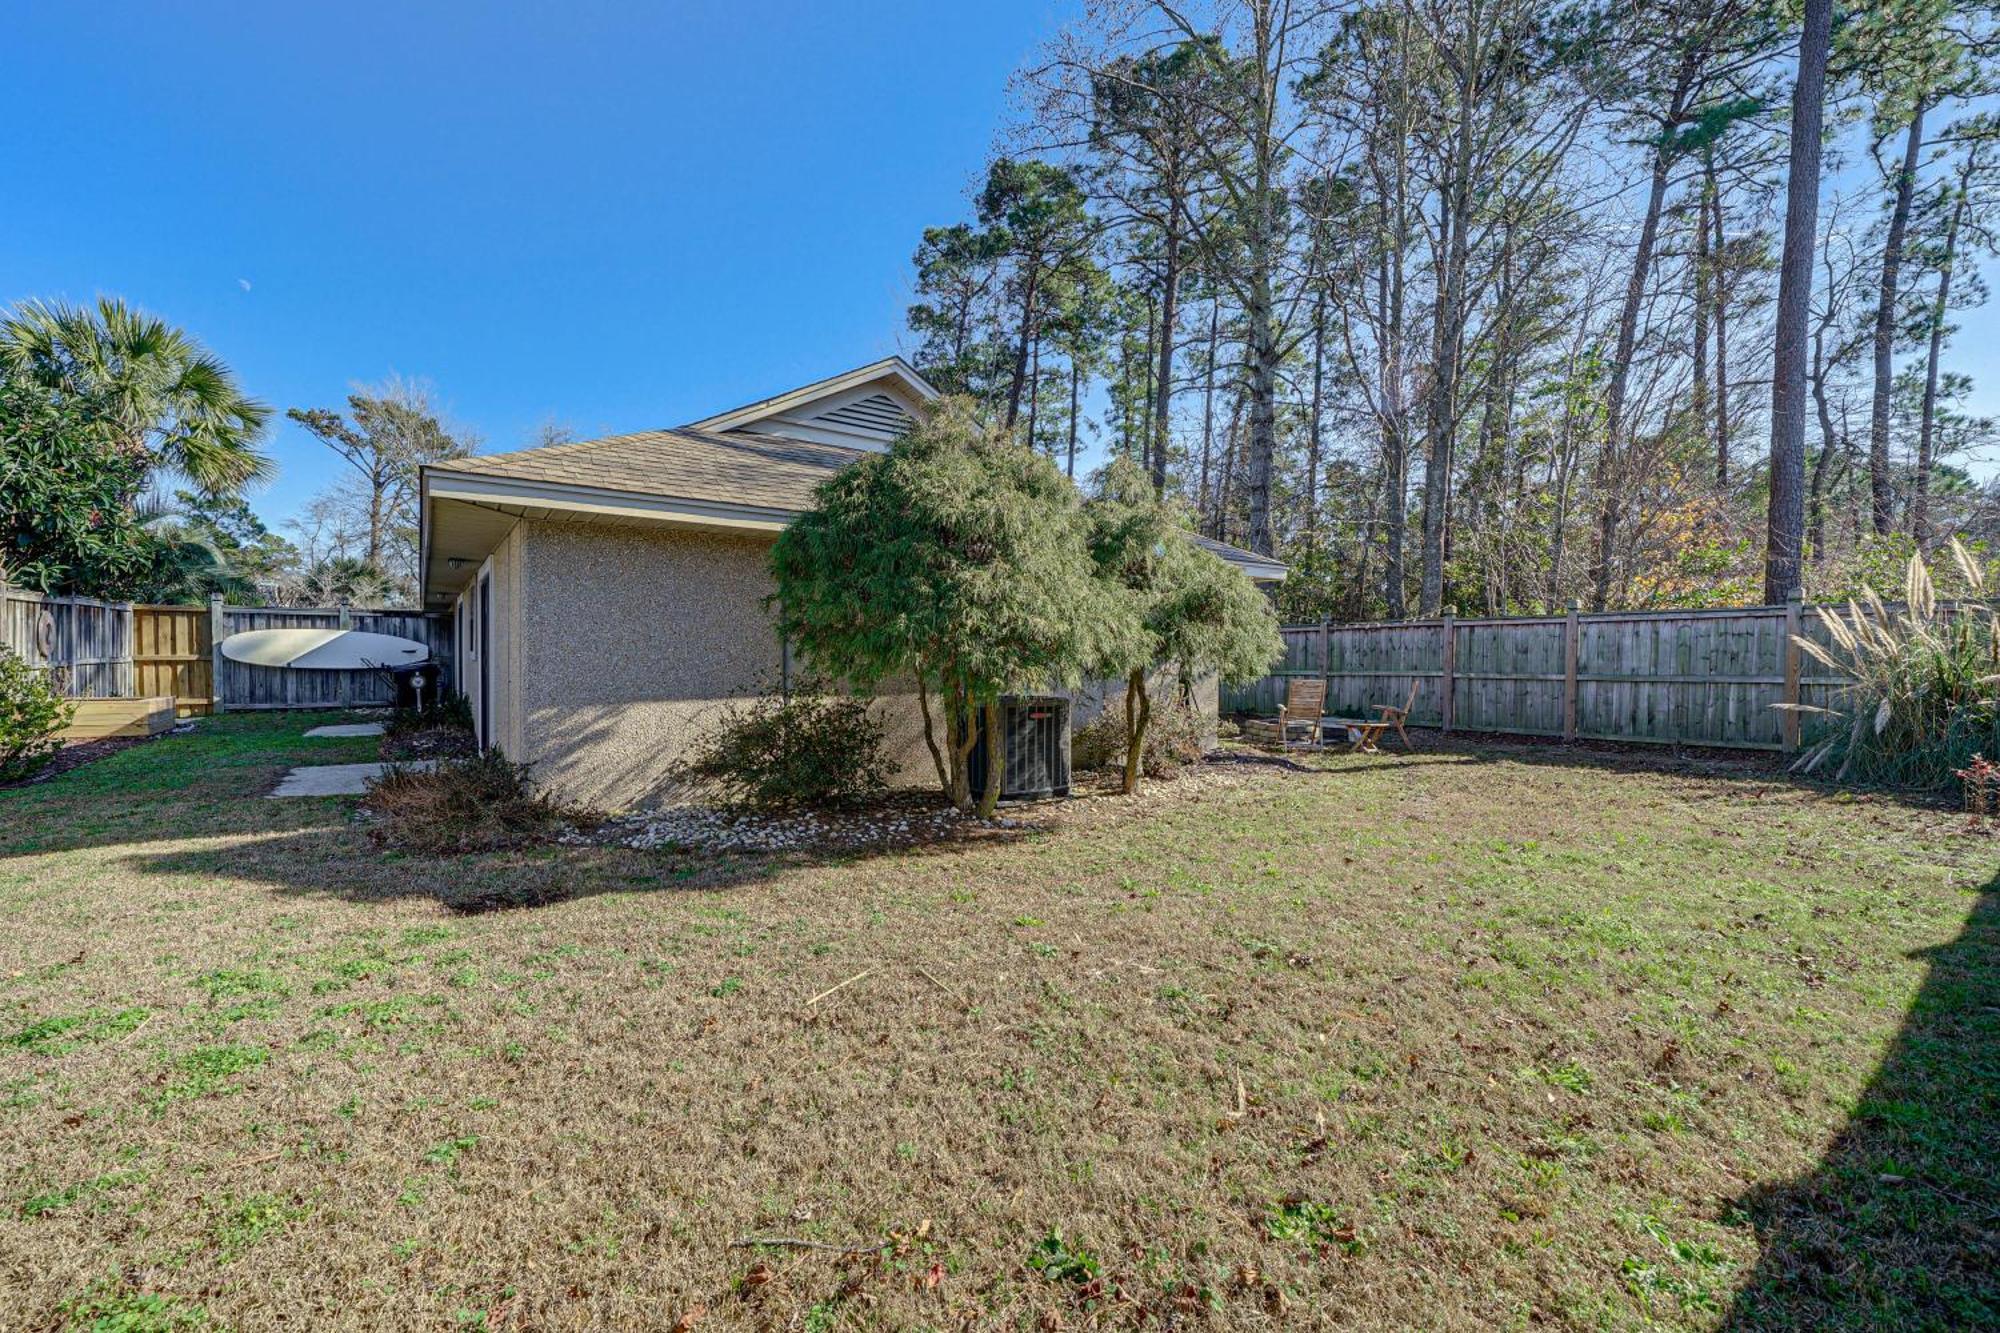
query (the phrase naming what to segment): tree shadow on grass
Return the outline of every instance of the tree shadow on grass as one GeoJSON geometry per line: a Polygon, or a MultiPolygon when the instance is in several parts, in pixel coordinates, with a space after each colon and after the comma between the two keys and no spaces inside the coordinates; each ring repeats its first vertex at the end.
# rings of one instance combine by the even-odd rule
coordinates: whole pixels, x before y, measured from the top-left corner
{"type": "Polygon", "coordinates": [[[509,850],[442,856],[421,855],[374,847],[363,828],[349,827],[262,838],[219,848],[136,853],[125,862],[140,874],[227,878],[263,884],[287,895],[336,898],[363,904],[426,898],[458,914],[540,908],[609,893],[727,891],[769,882],[795,872],[895,858],[927,864],[1038,835],[1038,827],[988,828],[942,840],[833,849],[742,853],[635,849],[616,845],[541,843],[509,850]]]}
{"type": "Polygon", "coordinates": [[[1721,786],[1740,786],[1833,798],[1843,802],[1878,803],[1924,810],[1955,809],[1955,794],[1888,788],[1859,788],[1793,772],[1790,767],[1798,756],[1757,749],[1587,740],[1565,743],[1558,738],[1504,733],[1461,732],[1443,733],[1432,727],[1410,728],[1413,749],[1406,751],[1393,735],[1375,755],[1351,755],[1342,747],[1330,746],[1321,754],[1335,762],[1329,771],[1352,774],[1362,767],[1400,766],[1422,767],[1448,757],[1486,764],[1505,763],[1696,779],[1721,786]]]}
{"type": "Polygon", "coordinates": [[[1761,1187],[1739,1202],[1760,1233],[1762,1260],[1737,1295],[1724,1327],[1731,1329],[1896,1329],[2000,1327],[2000,877],[1983,887],[1957,939],[1924,952],[1930,969],[1899,1033],[1844,1128],[1811,1174],[1779,1186],[1761,1187]]]}

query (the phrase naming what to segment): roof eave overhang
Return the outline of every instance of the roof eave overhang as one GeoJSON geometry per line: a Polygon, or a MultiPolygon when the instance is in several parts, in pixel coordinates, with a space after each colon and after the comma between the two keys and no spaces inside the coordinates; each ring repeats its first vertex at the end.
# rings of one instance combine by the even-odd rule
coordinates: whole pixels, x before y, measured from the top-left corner
{"type": "Polygon", "coordinates": [[[697,523],[706,526],[780,531],[797,514],[795,510],[509,477],[434,470],[426,470],[426,495],[439,500],[450,499],[476,503],[495,503],[608,516],[697,523]]]}
{"type": "Polygon", "coordinates": [[[424,468],[421,480],[420,568],[424,570],[424,596],[427,602],[438,592],[455,593],[462,587],[433,576],[431,556],[436,536],[437,504],[455,502],[527,517],[558,516],[601,522],[733,532],[779,532],[798,515],[794,510],[431,468],[424,468]]]}

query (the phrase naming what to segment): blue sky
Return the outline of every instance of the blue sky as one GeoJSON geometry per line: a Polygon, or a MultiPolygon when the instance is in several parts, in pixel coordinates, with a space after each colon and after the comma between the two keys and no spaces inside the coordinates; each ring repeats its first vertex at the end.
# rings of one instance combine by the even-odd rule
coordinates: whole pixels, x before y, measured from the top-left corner
{"type": "MultiPolygon", "coordinates": [[[[589,434],[675,424],[896,351],[910,289],[909,257],[924,226],[963,217],[968,187],[1004,118],[1007,78],[1073,11],[1073,0],[951,4],[341,3],[0,3],[7,36],[0,86],[0,301],[119,294],[197,333],[274,407],[340,406],[350,384],[398,373],[432,380],[449,412],[495,450],[517,447],[547,418],[589,434]]],[[[331,454],[287,422],[271,440],[281,477],[252,502],[275,525],[338,475],[331,454]]],[[[1980,380],[1979,410],[2000,411],[2000,313],[1971,312],[1949,363],[1980,380]]]]}
{"type": "MultiPolygon", "coordinates": [[[[955,219],[1004,113],[1007,76],[1066,16],[1057,4],[818,4],[45,4],[0,0],[9,58],[0,64],[0,301],[119,294],[188,328],[226,359],[252,391],[276,406],[339,406],[351,383],[397,372],[432,379],[454,417],[481,432],[489,450],[515,447],[549,416],[589,434],[674,424],[896,351],[909,295],[909,257],[924,226],[955,219]]],[[[287,422],[270,442],[282,476],[252,502],[269,521],[285,518],[336,474],[331,454],[287,422]]]]}

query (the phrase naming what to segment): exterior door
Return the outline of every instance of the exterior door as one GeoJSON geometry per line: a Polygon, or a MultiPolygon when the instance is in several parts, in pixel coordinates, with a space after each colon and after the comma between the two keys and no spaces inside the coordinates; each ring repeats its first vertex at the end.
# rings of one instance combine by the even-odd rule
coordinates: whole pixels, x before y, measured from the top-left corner
{"type": "Polygon", "coordinates": [[[493,685],[493,675],[491,663],[492,621],[490,575],[483,575],[479,580],[476,597],[477,607],[477,651],[479,679],[478,738],[482,748],[491,747],[491,700],[493,685]]]}

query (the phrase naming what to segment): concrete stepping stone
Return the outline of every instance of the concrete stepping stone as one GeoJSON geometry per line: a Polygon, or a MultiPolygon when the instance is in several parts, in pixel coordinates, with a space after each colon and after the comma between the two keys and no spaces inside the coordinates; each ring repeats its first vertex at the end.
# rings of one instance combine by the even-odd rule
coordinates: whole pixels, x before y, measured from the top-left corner
{"type": "MultiPolygon", "coordinates": [[[[331,797],[363,794],[366,780],[380,776],[390,765],[382,762],[304,766],[292,768],[269,795],[270,799],[294,797],[331,797]]],[[[403,765],[410,768],[429,767],[432,761],[414,761],[403,765]]]]}
{"type": "Polygon", "coordinates": [[[330,737],[353,737],[378,736],[384,734],[384,725],[379,722],[322,725],[308,730],[304,735],[309,738],[330,737]]]}

